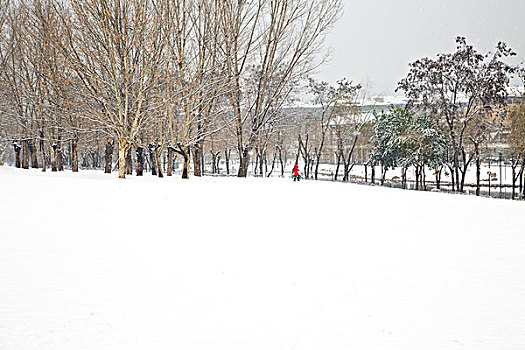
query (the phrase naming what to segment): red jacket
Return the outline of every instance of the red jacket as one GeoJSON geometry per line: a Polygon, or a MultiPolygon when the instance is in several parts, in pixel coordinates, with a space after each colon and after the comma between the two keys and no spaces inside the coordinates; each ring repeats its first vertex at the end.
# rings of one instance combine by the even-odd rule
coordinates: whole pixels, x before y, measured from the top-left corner
{"type": "Polygon", "coordinates": [[[293,176],[299,176],[299,169],[297,163],[294,167],[293,172],[293,176]]]}

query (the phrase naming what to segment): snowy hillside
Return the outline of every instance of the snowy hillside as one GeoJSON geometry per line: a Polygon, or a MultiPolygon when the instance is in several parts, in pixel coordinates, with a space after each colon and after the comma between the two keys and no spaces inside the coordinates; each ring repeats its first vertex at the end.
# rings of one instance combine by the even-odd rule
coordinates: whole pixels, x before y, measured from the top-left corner
{"type": "Polygon", "coordinates": [[[522,349],[525,342],[525,229],[523,223],[524,203],[436,193],[426,193],[337,183],[306,181],[295,183],[288,179],[193,178],[186,182],[178,178],[130,177],[123,181],[99,172],[53,173],[2,167],[0,173],[0,349],[72,350],[77,349],[291,350],[366,349],[522,349]]]}

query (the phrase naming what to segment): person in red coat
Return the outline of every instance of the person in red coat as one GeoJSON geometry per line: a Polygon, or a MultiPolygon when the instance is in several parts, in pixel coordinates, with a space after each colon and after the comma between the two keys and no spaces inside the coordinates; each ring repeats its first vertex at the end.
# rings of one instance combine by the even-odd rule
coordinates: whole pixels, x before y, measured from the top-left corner
{"type": "Polygon", "coordinates": [[[294,181],[300,181],[300,176],[298,164],[295,164],[294,168],[293,169],[293,177],[294,181]]]}

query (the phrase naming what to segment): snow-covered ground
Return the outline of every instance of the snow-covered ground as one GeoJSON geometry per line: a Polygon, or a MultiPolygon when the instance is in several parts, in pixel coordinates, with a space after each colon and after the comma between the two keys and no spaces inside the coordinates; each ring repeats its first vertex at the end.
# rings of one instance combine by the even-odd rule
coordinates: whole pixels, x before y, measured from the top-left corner
{"type": "Polygon", "coordinates": [[[525,253],[524,203],[436,193],[427,193],[338,183],[306,181],[295,183],[287,179],[191,178],[188,182],[177,178],[130,177],[124,181],[100,172],[54,173],[3,167],[0,171],[0,350],[112,349],[256,350],[299,349],[523,349],[525,342],[525,253]]]}

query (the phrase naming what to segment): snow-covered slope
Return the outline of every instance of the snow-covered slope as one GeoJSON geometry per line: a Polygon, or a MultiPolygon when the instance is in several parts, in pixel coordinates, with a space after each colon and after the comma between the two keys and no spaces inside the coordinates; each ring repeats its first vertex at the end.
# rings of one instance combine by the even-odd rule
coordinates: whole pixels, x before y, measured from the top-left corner
{"type": "Polygon", "coordinates": [[[523,225],[524,203],[433,193],[425,193],[325,182],[293,182],[288,179],[193,178],[188,181],[173,178],[131,177],[124,181],[96,172],[54,174],[0,167],[0,350],[28,349],[127,349],[242,350],[271,349],[522,349],[525,342],[525,229],[523,225]]]}

